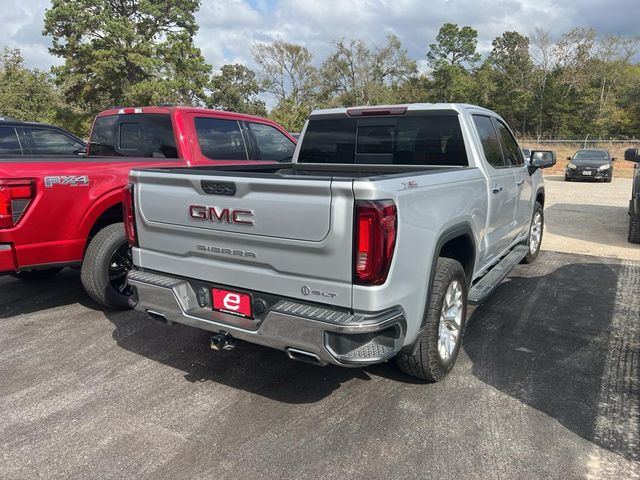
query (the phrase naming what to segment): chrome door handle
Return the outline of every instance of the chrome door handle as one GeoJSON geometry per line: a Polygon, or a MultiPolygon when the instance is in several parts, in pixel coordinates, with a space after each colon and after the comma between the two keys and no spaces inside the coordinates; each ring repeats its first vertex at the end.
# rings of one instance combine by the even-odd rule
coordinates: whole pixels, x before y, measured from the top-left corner
{"type": "Polygon", "coordinates": [[[501,191],[502,193],[503,187],[501,186],[494,186],[492,190],[493,193],[495,194],[499,194],[501,191]]]}
{"type": "Polygon", "coordinates": [[[518,187],[523,185],[524,183],[524,179],[521,180],[517,182],[516,183],[516,184],[518,187]]]}

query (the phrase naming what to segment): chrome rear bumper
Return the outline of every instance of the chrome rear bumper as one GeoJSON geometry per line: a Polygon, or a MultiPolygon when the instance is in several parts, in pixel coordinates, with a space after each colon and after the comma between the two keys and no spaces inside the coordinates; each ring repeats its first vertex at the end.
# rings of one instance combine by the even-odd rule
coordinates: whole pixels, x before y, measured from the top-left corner
{"type": "MultiPolygon", "coordinates": [[[[360,366],[382,362],[396,355],[402,346],[406,329],[406,322],[401,310],[391,310],[374,314],[357,314],[327,306],[305,304],[298,301],[275,298],[268,295],[267,309],[254,320],[214,311],[210,308],[200,306],[194,286],[197,282],[150,272],[133,270],[128,273],[128,282],[135,289],[130,301],[132,307],[153,317],[218,333],[227,333],[238,339],[285,351],[293,358],[301,352],[317,357],[317,364],[332,364],[344,366],[360,366]]],[[[254,298],[260,297],[260,293],[253,293],[254,298]]]]}

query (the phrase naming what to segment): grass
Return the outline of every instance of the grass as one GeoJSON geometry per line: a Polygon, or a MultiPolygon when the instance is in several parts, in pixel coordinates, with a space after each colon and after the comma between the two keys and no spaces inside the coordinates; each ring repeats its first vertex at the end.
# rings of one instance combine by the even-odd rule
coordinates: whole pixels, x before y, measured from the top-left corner
{"type": "MultiPolygon", "coordinates": [[[[565,170],[568,162],[567,157],[573,156],[576,151],[583,147],[579,144],[541,144],[533,142],[523,141],[521,143],[522,148],[528,148],[532,150],[553,150],[556,154],[557,164],[553,167],[545,170],[545,174],[556,175],[564,175],[565,170]]],[[[614,165],[614,177],[632,178],[635,162],[624,161],[624,151],[628,148],[638,148],[639,146],[635,144],[611,144],[606,142],[599,144],[590,144],[587,148],[600,148],[609,150],[612,157],[616,158],[614,165]]]]}

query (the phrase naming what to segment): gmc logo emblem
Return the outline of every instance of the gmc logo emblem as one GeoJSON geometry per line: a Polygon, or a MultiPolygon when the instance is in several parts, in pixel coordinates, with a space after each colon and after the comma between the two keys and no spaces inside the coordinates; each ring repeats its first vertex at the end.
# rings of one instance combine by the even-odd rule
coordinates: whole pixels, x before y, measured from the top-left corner
{"type": "Polygon", "coordinates": [[[191,205],[189,208],[189,216],[194,219],[199,220],[209,220],[213,222],[253,226],[254,222],[252,218],[254,216],[254,212],[250,210],[237,209],[191,205]]]}

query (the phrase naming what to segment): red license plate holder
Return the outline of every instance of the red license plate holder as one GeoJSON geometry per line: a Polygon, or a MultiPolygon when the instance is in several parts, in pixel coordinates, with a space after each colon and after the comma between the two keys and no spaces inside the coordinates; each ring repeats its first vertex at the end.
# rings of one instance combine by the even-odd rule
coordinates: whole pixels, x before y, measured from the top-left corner
{"type": "Polygon", "coordinates": [[[213,310],[242,317],[252,319],[252,298],[249,294],[232,291],[224,289],[212,288],[213,310]]]}

